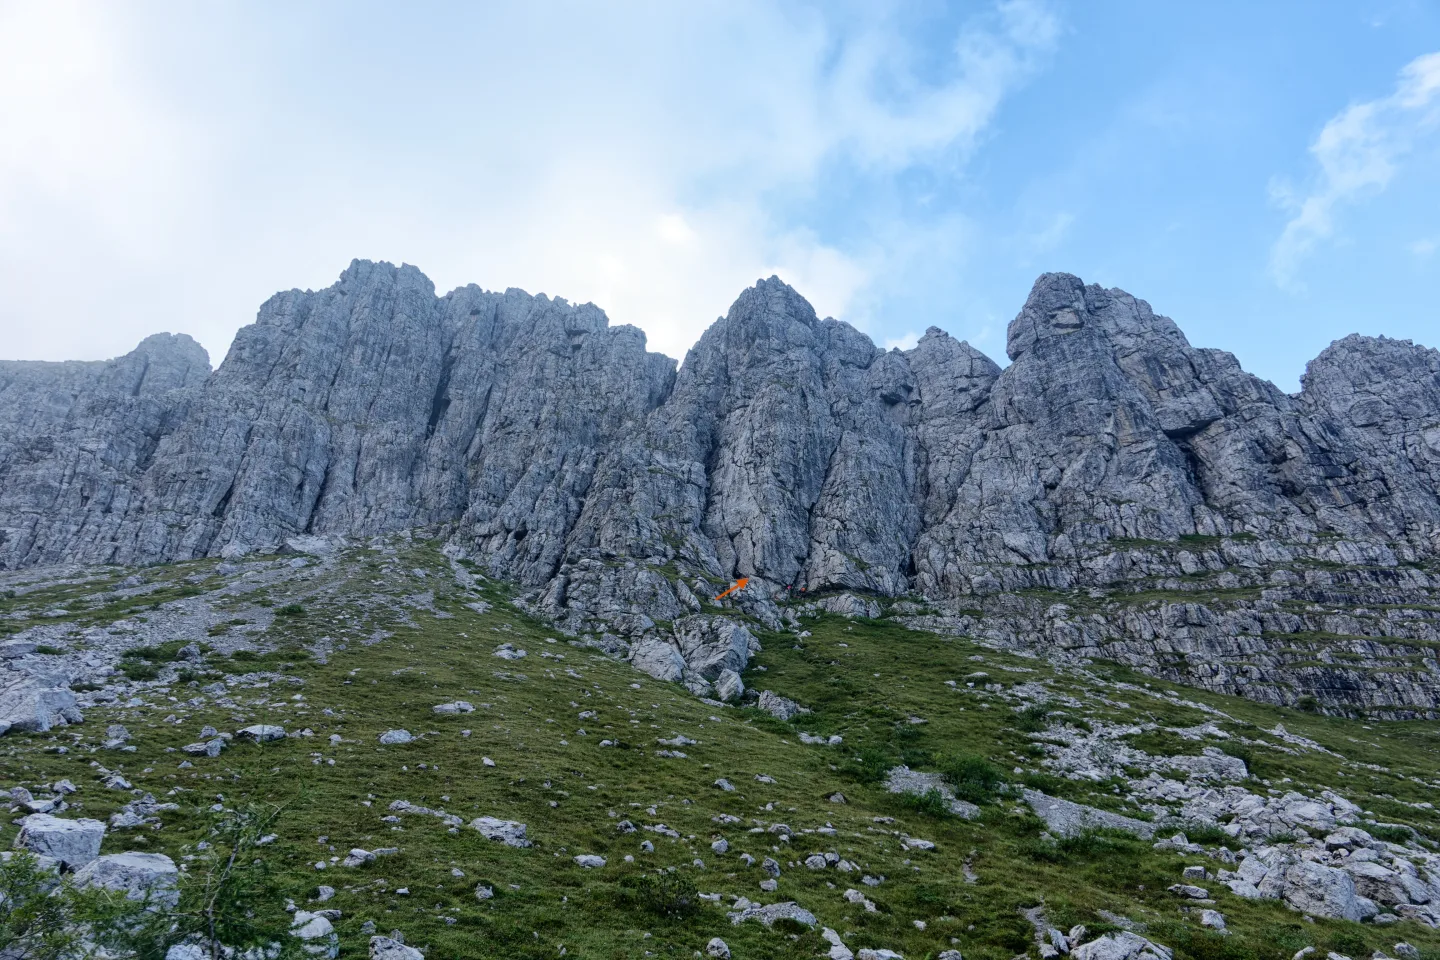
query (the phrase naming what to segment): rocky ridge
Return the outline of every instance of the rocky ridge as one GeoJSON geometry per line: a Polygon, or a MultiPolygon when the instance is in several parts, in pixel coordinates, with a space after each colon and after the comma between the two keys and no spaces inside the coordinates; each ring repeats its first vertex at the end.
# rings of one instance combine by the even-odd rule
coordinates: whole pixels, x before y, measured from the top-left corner
{"type": "Polygon", "coordinates": [[[680,675],[699,693],[736,665],[691,667],[685,636],[720,629],[691,618],[722,612],[710,598],[742,575],[750,586],[719,606],[772,628],[799,623],[786,595],[889,597],[913,626],[1133,665],[1153,674],[1273,702],[1396,716],[1434,715],[1439,707],[1440,353],[1402,340],[1348,336],[1312,361],[1296,396],[1245,373],[1231,354],[1191,347],[1177,326],[1137,298],[1059,273],[1041,276],[1008,333],[1006,369],[933,326],[911,351],[883,351],[847,324],[819,317],[800,295],[774,277],[748,289],[676,367],[592,305],[468,286],[441,296],[416,268],[355,261],[331,288],[273,296],[214,373],[193,340],[160,334],[119,360],[82,364],[0,363],[0,568],[69,563],[146,563],[272,551],[299,537],[356,537],[427,527],[448,539],[453,552],[530,589],[525,604],[571,633],[680,675]]]}

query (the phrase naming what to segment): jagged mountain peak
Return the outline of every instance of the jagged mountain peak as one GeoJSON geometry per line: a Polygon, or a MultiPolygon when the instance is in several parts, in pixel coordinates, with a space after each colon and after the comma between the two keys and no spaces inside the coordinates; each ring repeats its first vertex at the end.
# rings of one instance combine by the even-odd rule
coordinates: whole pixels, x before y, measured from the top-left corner
{"type": "Polygon", "coordinates": [[[1008,328],[1007,353],[1012,361],[1017,360],[1041,341],[1086,330],[1103,334],[1125,352],[1146,348],[1148,342],[1163,344],[1162,349],[1192,349],[1183,333],[1171,319],[1154,313],[1149,303],[1118,288],[1105,288],[1068,273],[1044,273],[1036,280],[1024,306],[1008,328]]]}
{"type": "MultiPolygon", "coordinates": [[[[1440,392],[1436,351],[1386,339],[1346,338],[1311,363],[1303,393],[1294,399],[1244,372],[1228,353],[1192,348],[1175,324],[1132,295],[1055,272],[1040,276],[1009,331],[1009,368],[932,326],[910,351],[883,351],[850,324],[820,317],[798,291],[774,276],[745,289],[677,366],[594,305],[466,285],[441,296],[417,268],[357,260],[325,291],[287,291],[269,299],[212,376],[194,341],[164,336],[109,364],[0,365],[0,567],[71,561],[146,562],[271,550],[296,535],[361,535],[434,527],[493,574],[536,589],[535,607],[573,631],[613,630],[634,638],[700,607],[693,578],[752,578],[741,605],[773,623],[777,592],[851,590],[952,602],[1022,590],[1104,590],[1230,563],[1288,578],[1303,559],[1341,556],[1382,570],[1440,555],[1440,392]],[[1226,541],[1225,553],[1183,559],[1170,548],[1191,538],[1226,541]]],[[[1411,697],[1414,690],[1372,677],[1359,682],[1411,697]]],[[[1244,671],[1234,667],[1214,682],[1240,687],[1244,671]]]]}

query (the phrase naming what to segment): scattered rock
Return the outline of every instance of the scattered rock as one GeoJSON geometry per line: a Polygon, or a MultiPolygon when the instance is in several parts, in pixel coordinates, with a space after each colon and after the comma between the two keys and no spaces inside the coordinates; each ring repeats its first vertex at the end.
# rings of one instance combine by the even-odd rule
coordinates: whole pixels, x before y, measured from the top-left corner
{"type": "Polygon", "coordinates": [[[759,694],[756,705],[759,709],[768,713],[777,719],[787,721],[800,714],[811,712],[794,701],[767,690],[759,694]]]}
{"type": "Polygon", "coordinates": [[[532,843],[527,838],[527,826],[523,823],[486,816],[472,820],[470,826],[488,839],[513,847],[522,848],[530,847],[532,843]]]}
{"type": "Polygon", "coordinates": [[[235,735],[239,738],[259,743],[277,741],[285,738],[286,732],[283,726],[263,724],[256,724],[237,730],[235,735]]]}
{"type": "Polygon", "coordinates": [[[424,955],[417,949],[407,946],[402,942],[385,936],[373,936],[369,943],[369,960],[424,960],[424,955]]]}
{"type": "Polygon", "coordinates": [[[737,925],[747,920],[757,920],[768,927],[778,920],[785,919],[813,927],[817,922],[815,916],[792,901],[777,903],[766,906],[752,903],[744,898],[740,898],[735,903],[736,910],[727,914],[732,923],[737,925]]]}

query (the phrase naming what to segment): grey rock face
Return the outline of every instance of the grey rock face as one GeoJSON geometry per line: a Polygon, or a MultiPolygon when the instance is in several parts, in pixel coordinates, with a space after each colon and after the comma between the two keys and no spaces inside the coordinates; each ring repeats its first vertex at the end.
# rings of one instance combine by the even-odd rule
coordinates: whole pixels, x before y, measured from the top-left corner
{"type": "Polygon", "coordinates": [[[1231,354],[1192,347],[1175,324],[1129,294],[1058,273],[1041,276],[1009,330],[1007,369],[932,327],[911,351],[883,351],[847,324],[820,318],[799,294],[774,277],[746,290],[689,352],[682,367],[645,349],[644,334],[559,299],[466,287],[441,296],[416,268],[355,261],[328,290],[286,292],[269,299],[215,372],[189,338],[161,335],[109,363],[0,365],[0,569],[55,562],[153,562],[281,548],[322,553],[336,538],[415,528],[440,529],[456,552],[529,589],[523,605],[662,676],[703,691],[745,662],[710,615],[736,608],[779,630],[794,599],[818,595],[817,608],[859,617],[881,613],[873,597],[920,593],[950,619],[921,625],[1118,660],[1179,679],[1277,702],[1427,715],[1440,708],[1434,606],[1440,575],[1440,353],[1404,341],[1348,336],[1315,358],[1294,397],[1244,372],[1231,354]],[[1013,591],[1179,592],[1203,586],[1254,593],[1219,610],[1211,601],[1055,613],[997,600],[1013,591]],[[1298,643],[1273,637],[1328,636],[1348,657],[1328,661],[1324,649],[1285,659],[1298,643]],[[742,576],[749,586],[723,600],[713,599],[742,576]]]}
{"type": "Polygon", "coordinates": [[[223,365],[211,375],[203,351],[186,338],[151,339],[126,358],[101,365],[9,364],[0,367],[0,422],[15,426],[0,445],[0,563],[7,567],[64,560],[131,562],[244,552],[277,546],[290,536],[334,532],[371,533],[463,519],[471,541],[506,572],[531,582],[553,571],[566,527],[577,515],[601,446],[659,403],[673,376],[673,362],[643,350],[644,336],[632,327],[609,328],[601,311],[510,291],[499,295],[468,286],[439,299],[418,269],[356,261],[329,290],[279,293],[262,307],[256,323],[240,331],[223,365]],[[41,413],[25,413],[39,392],[41,413]]]}
{"type": "Polygon", "coordinates": [[[0,362],[0,497],[0,567],[80,560],[104,560],[141,499],[141,486],[163,440],[183,422],[210,370],[207,353],[188,336],[161,334],[149,337],[128,355],[108,362],[76,363],[0,362]]]}

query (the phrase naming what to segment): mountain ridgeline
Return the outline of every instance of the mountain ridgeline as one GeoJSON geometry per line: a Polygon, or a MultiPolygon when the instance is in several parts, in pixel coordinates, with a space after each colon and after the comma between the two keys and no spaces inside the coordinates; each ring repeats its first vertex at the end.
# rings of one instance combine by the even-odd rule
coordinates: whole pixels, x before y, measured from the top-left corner
{"type": "Polygon", "coordinates": [[[357,537],[425,527],[491,573],[527,588],[525,603],[572,633],[641,639],[702,608],[735,577],[751,580],[732,600],[742,612],[778,627],[787,586],[817,598],[840,592],[896,599],[887,609],[920,627],[1071,656],[1106,657],[1173,679],[1278,703],[1389,716],[1435,715],[1440,700],[1440,352],[1404,341],[1350,335],[1313,359],[1295,396],[1244,372],[1230,353],[1192,347],[1177,326],[1131,294],[1045,273],[1008,329],[1008,368],[932,326],[913,349],[884,351],[846,323],[820,318],[798,293],[774,277],[747,289],[677,365],[592,305],[468,286],[441,296],[416,268],[355,260],[332,288],[272,296],[213,373],[200,346],[184,335],[154,335],[119,360],[89,363],[0,362],[0,569],[64,563],[141,564],[274,550],[296,536],[357,537]]]}

